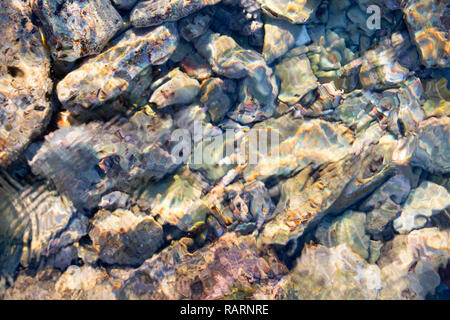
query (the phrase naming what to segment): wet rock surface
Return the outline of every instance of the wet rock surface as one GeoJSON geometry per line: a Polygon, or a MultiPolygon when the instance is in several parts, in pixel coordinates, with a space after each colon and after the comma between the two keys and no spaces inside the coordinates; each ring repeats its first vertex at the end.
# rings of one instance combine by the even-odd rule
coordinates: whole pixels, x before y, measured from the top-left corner
{"type": "Polygon", "coordinates": [[[35,1],[7,0],[0,3],[0,299],[443,299],[450,295],[448,275],[450,214],[449,139],[450,94],[449,79],[449,6],[445,1],[281,0],[111,0],[35,1]],[[380,21],[366,10],[371,4],[380,7],[380,21]]]}

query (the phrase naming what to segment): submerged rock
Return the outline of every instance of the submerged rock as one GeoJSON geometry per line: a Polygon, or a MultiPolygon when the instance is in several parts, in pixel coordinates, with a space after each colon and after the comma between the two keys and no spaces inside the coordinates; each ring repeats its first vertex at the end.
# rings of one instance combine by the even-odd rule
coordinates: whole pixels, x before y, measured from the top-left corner
{"type": "Polygon", "coordinates": [[[215,7],[209,6],[195,13],[184,18],[178,23],[180,35],[187,41],[191,41],[196,38],[197,38],[203,34],[207,31],[213,17],[215,13],[215,7]]]}
{"type": "Polygon", "coordinates": [[[264,39],[264,24],[262,20],[262,11],[258,0],[224,0],[217,8],[215,18],[219,24],[226,27],[240,36],[248,37],[249,44],[255,47],[262,47],[264,39]]]}
{"type": "Polygon", "coordinates": [[[115,10],[110,1],[94,0],[76,0],[72,1],[56,0],[44,1],[46,0],[37,0],[33,2],[33,10],[39,18],[43,26],[46,42],[50,48],[52,57],[56,60],[71,62],[83,57],[93,55],[100,53],[107,44],[122,27],[123,20],[117,11],[115,10]]]}
{"type": "Polygon", "coordinates": [[[312,71],[309,60],[304,52],[302,52],[301,48],[296,48],[289,52],[286,56],[275,68],[275,73],[281,81],[279,97],[277,98],[289,105],[293,105],[300,101],[300,99],[311,91],[317,88],[318,84],[317,79],[312,71]]]}
{"type": "Polygon", "coordinates": [[[383,247],[381,256],[378,264],[381,269],[381,277],[383,285],[378,297],[380,299],[425,299],[426,295],[430,293],[432,294],[441,281],[437,270],[447,264],[450,257],[450,235],[448,230],[440,230],[437,228],[427,228],[413,231],[407,235],[401,235],[397,236],[383,247]]]}
{"type": "Polygon", "coordinates": [[[302,24],[306,22],[311,16],[315,11],[319,5],[321,1],[317,0],[258,0],[261,4],[261,6],[265,13],[276,18],[284,19],[294,24],[302,24]]]}
{"type": "Polygon", "coordinates": [[[382,146],[370,147],[358,154],[349,154],[342,159],[333,163],[321,166],[315,173],[312,166],[308,167],[292,178],[281,184],[281,197],[275,212],[275,219],[266,224],[258,240],[263,244],[286,245],[290,240],[294,240],[301,236],[307,228],[313,228],[326,214],[335,214],[343,211],[375,189],[387,179],[392,171],[389,150],[383,150],[382,146]]]}
{"type": "Polygon", "coordinates": [[[450,117],[443,117],[441,118],[431,118],[420,123],[417,134],[417,138],[418,140],[416,149],[412,159],[412,163],[432,173],[446,173],[450,172],[450,155],[449,151],[450,138],[449,134],[450,128],[450,117]]]}
{"type": "Polygon", "coordinates": [[[276,175],[283,175],[287,176],[293,172],[297,172],[311,164],[316,167],[324,163],[331,161],[336,161],[344,157],[349,150],[350,145],[352,141],[344,135],[347,129],[344,125],[331,125],[331,123],[317,119],[309,120],[293,119],[292,115],[288,114],[277,119],[270,119],[255,125],[247,135],[248,139],[259,137],[260,143],[268,142],[268,150],[260,149],[256,146],[249,146],[248,164],[243,173],[245,181],[250,181],[254,179],[262,179],[264,180],[276,175]]]}
{"type": "Polygon", "coordinates": [[[262,53],[268,64],[270,64],[277,59],[281,57],[291,49],[299,46],[308,44],[311,40],[305,25],[299,25],[291,24],[282,20],[274,19],[266,16],[264,27],[265,29],[264,44],[262,53]]]}
{"type": "Polygon", "coordinates": [[[188,76],[177,68],[176,68],[164,77],[160,79],[151,86],[159,86],[153,93],[149,101],[151,103],[155,103],[159,109],[172,105],[179,104],[187,104],[193,101],[200,91],[200,85],[198,81],[188,76]]]}
{"type": "Polygon", "coordinates": [[[191,1],[183,0],[147,0],[138,2],[131,12],[130,20],[132,25],[139,28],[157,25],[169,21],[176,21],[198,11],[206,6],[213,5],[218,3],[222,0],[195,0],[191,1]]]}
{"type": "Polygon", "coordinates": [[[8,0],[0,3],[0,36],[2,40],[0,44],[0,167],[5,167],[18,158],[20,153],[27,147],[30,141],[42,133],[50,120],[51,108],[48,98],[52,91],[52,81],[50,77],[50,61],[44,45],[41,40],[38,28],[32,23],[30,10],[21,2],[8,0]]]}
{"type": "Polygon", "coordinates": [[[257,248],[255,238],[251,236],[239,237],[234,233],[227,233],[214,243],[206,246],[192,254],[188,253],[185,246],[177,244],[166,249],[156,256],[148,260],[139,268],[133,272],[120,291],[120,296],[129,299],[204,299],[245,298],[251,297],[258,287],[273,283],[288,271],[285,266],[279,261],[272,250],[261,251],[257,248]]]}
{"type": "MultiPolygon", "coordinates": [[[[131,29],[126,32],[107,50],[101,54],[88,60],[79,68],[71,72],[57,84],[58,99],[75,117],[80,115],[89,117],[93,112],[95,116],[96,109],[108,102],[123,96],[125,98],[134,88],[141,74],[147,71],[153,65],[159,65],[165,63],[174,51],[178,41],[178,33],[175,25],[170,23],[151,29],[131,29]]],[[[147,87],[152,82],[149,77],[147,87]]],[[[114,114],[108,116],[111,118],[114,114]]]]}
{"type": "Polygon", "coordinates": [[[448,18],[450,14],[450,4],[444,1],[430,0],[423,1],[413,0],[404,1],[403,10],[405,17],[405,21],[416,44],[423,64],[428,68],[437,67],[444,68],[450,66],[450,45],[449,47],[450,36],[449,32],[450,28],[450,23],[448,18]]]}
{"type": "Polygon", "coordinates": [[[394,220],[394,227],[397,232],[404,234],[409,232],[415,229],[419,229],[424,227],[433,215],[437,214],[450,206],[450,195],[445,188],[431,182],[425,181],[416,189],[411,192],[403,208],[400,216],[394,220]]]}
{"type": "Polygon", "coordinates": [[[105,124],[94,122],[84,125],[59,129],[46,137],[46,141],[30,162],[33,172],[46,177],[52,181],[60,192],[68,197],[77,207],[90,209],[95,207],[99,204],[101,197],[113,191],[128,191],[139,184],[152,179],[160,179],[166,174],[175,170],[177,166],[176,160],[163,146],[170,138],[169,134],[172,126],[172,120],[164,120],[139,112],[129,121],[116,124],[105,124]]]}
{"type": "Polygon", "coordinates": [[[112,212],[102,210],[96,213],[91,222],[92,226],[89,235],[92,241],[92,246],[97,253],[99,260],[108,264],[135,265],[141,264],[144,260],[152,256],[155,251],[160,247],[163,241],[163,234],[162,227],[151,217],[140,214],[135,214],[127,210],[118,209],[112,212]]]}
{"type": "Polygon", "coordinates": [[[336,247],[342,244],[346,244],[352,251],[356,253],[364,259],[368,261],[369,255],[370,238],[365,232],[366,214],[362,212],[352,211],[347,211],[341,216],[331,221],[323,221],[319,226],[314,236],[318,239],[319,243],[328,247],[336,247]]]}
{"type": "Polygon", "coordinates": [[[350,250],[345,243],[341,245],[333,248],[324,247],[319,245],[305,248],[297,262],[296,266],[289,275],[285,276],[273,289],[273,293],[267,297],[274,299],[296,299],[307,300],[312,299],[329,300],[344,299],[367,300],[372,300],[377,298],[377,294],[381,287],[381,274],[379,268],[375,265],[370,265],[358,255],[350,250]]]}

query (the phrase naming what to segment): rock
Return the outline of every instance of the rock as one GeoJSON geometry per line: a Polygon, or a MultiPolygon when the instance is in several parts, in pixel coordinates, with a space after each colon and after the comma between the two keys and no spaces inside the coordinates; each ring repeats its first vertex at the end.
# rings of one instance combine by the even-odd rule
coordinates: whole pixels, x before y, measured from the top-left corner
{"type": "Polygon", "coordinates": [[[231,80],[223,80],[219,78],[209,78],[201,83],[200,101],[202,105],[206,106],[208,109],[208,113],[210,117],[212,122],[216,123],[222,121],[229,110],[232,106],[233,100],[233,93],[234,95],[236,90],[234,82],[231,80]]]}
{"type": "Polygon", "coordinates": [[[369,122],[374,120],[375,116],[371,114],[372,109],[379,104],[379,98],[376,94],[369,91],[355,90],[347,94],[343,95],[341,103],[334,111],[333,116],[334,119],[341,121],[348,126],[359,131],[366,127],[369,122]]]}
{"type": "Polygon", "coordinates": [[[196,38],[202,35],[207,31],[213,17],[215,13],[216,7],[208,6],[201,10],[180,20],[178,24],[179,28],[179,32],[182,37],[187,41],[191,41],[196,38]]]}
{"type": "Polygon", "coordinates": [[[118,191],[114,191],[102,197],[99,206],[104,209],[111,211],[113,211],[119,208],[124,209],[128,209],[129,207],[130,201],[130,197],[125,193],[118,191]]]}
{"type": "Polygon", "coordinates": [[[437,67],[444,68],[450,66],[450,47],[447,45],[450,38],[449,32],[450,28],[448,17],[450,13],[450,7],[448,3],[433,0],[421,1],[413,0],[403,1],[403,11],[405,15],[405,21],[409,29],[411,35],[417,46],[421,58],[422,64],[428,68],[437,67]]]}
{"type": "Polygon", "coordinates": [[[197,50],[210,64],[214,72],[225,77],[233,79],[240,79],[246,77],[240,84],[239,95],[240,102],[235,110],[228,114],[230,118],[242,124],[246,124],[266,119],[272,115],[276,107],[275,100],[278,93],[278,86],[272,73],[272,69],[267,66],[263,57],[258,53],[252,50],[246,50],[238,45],[231,37],[225,36],[215,33],[208,32],[195,42],[195,46],[197,50]]]}
{"type": "Polygon", "coordinates": [[[321,1],[315,0],[258,0],[261,4],[261,6],[265,13],[276,18],[284,19],[294,24],[303,24],[308,21],[311,16],[315,11],[319,5],[321,1]]]}
{"type": "Polygon", "coordinates": [[[318,39],[314,39],[313,29],[308,29],[313,39],[314,43],[308,47],[308,57],[311,62],[312,70],[321,83],[325,82],[334,81],[338,84],[341,77],[345,72],[344,66],[348,65],[357,58],[356,54],[346,46],[345,40],[338,34],[328,29],[326,33],[317,35],[318,39]]]}
{"type": "Polygon", "coordinates": [[[369,258],[369,254],[370,238],[365,232],[366,214],[362,212],[353,211],[349,210],[334,220],[330,221],[324,221],[319,225],[315,235],[320,244],[331,248],[336,247],[342,244],[346,244],[348,248],[361,257],[366,260],[369,258]]]}
{"type": "Polygon", "coordinates": [[[289,105],[293,105],[300,101],[301,98],[311,91],[318,87],[317,79],[312,71],[309,60],[305,54],[300,50],[294,49],[288,53],[284,59],[275,67],[275,73],[281,81],[280,92],[277,98],[289,105]]]}
{"type": "Polygon", "coordinates": [[[262,47],[264,39],[264,24],[261,17],[262,13],[261,7],[257,0],[233,0],[229,1],[223,1],[220,6],[217,7],[215,18],[217,22],[226,27],[238,35],[248,37],[249,44],[255,47],[262,47]]]}
{"type": "Polygon", "coordinates": [[[188,104],[193,101],[200,91],[200,85],[198,81],[191,78],[177,68],[175,68],[164,77],[158,80],[158,82],[153,84],[157,89],[153,93],[149,101],[151,103],[155,103],[158,108],[163,108],[171,105],[188,104]]]}
{"type": "Polygon", "coordinates": [[[171,184],[161,193],[157,195],[151,206],[152,215],[156,218],[159,223],[163,225],[170,224],[186,232],[192,229],[197,225],[203,223],[209,210],[202,202],[203,194],[203,190],[208,187],[208,183],[202,179],[200,175],[190,174],[175,175],[171,184]]]}
{"type": "Polygon", "coordinates": [[[276,218],[266,224],[258,239],[262,244],[285,245],[290,241],[298,238],[308,229],[318,224],[322,218],[328,214],[335,214],[343,211],[372,191],[385,181],[392,173],[392,167],[389,157],[389,150],[384,150],[380,145],[367,148],[358,154],[349,154],[342,159],[330,164],[321,166],[315,173],[312,166],[308,167],[292,178],[286,180],[281,186],[281,197],[275,211],[276,218]]]}
{"type": "Polygon", "coordinates": [[[411,163],[420,167],[434,174],[441,173],[446,173],[450,172],[450,153],[448,152],[450,140],[449,134],[450,124],[450,117],[443,117],[441,118],[431,118],[420,123],[417,134],[417,148],[411,160],[411,163]]]}
{"type": "Polygon", "coordinates": [[[228,113],[229,118],[243,124],[247,124],[267,119],[271,117],[275,111],[276,106],[275,101],[278,94],[278,87],[275,76],[272,73],[272,69],[264,65],[262,66],[255,66],[250,73],[241,83],[239,91],[239,98],[240,102],[237,106],[236,109],[228,113]]]}
{"type": "Polygon", "coordinates": [[[387,89],[396,85],[405,80],[409,72],[409,70],[402,66],[397,60],[395,51],[392,47],[390,41],[386,39],[375,49],[367,51],[364,56],[360,72],[360,80],[364,89],[372,90],[375,89],[387,89]]]}
{"type": "Polygon", "coordinates": [[[394,220],[394,227],[396,231],[402,234],[408,233],[413,230],[423,228],[431,218],[431,216],[436,214],[450,206],[450,196],[447,190],[443,187],[433,183],[425,181],[416,189],[411,192],[403,208],[400,216],[394,220]]]}
{"type": "MultiPolygon", "coordinates": [[[[141,74],[146,72],[153,65],[159,65],[165,63],[177,47],[178,35],[175,24],[166,24],[152,29],[130,29],[112,44],[110,48],[101,54],[88,60],[79,68],[71,72],[62,80],[58,83],[57,88],[58,99],[74,116],[95,114],[98,108],[106,103],[123,96],[125,98],[134,89],[141,74]]],[[[147,78],[148,87],[151,82],[151,78],[147,78]]]]}
{"type": "Polygon", "coordinates": [[[317,166],[330,161],[336,161],[345,156],[349,149],[351,141],[344,134],[347,129],[344,125],[337,126],[325,121],[317,119],[310,120],[294,119],[288,114],[277,119],[270,119],[254,126],[251,131],[247,134],[247,138],[252,139],[255,135],[264,142],[268,141],[268,146],[267,150],[261,149],[257,147],[249,147],[248,165],[244,170],[243,174],[246,181],[257,179],[265,180],[273,176],[281,175],[287,176],[293,172],[297,172],[311,164],[317,166]]]}
{"type": "Polygon", "coordinates": [[[161,119],[155,116],[148,115],[141,111],[137,113],[129,120],[121,120],[116,124],[105,124],[97,122],[59,129],[47,136],[45,142],[29,163],[35,173],[46,177],[52,181],[61,194],[66,195],[74,204],[78,208],[93,209],[99,204],[101,197],[113,191],[129,192],[139,184],[152,179],[159,180],[166,174],[175,170],[177,166],[176,160],[168,151],[162,147],[170,138],[170,131],[172,127],[172,121],[161,119]]]}
{"type": "Polygon", "coordinates": [[[325,300],[373,300],[377,298],[377,294],[381,287],[381,278],[380,269],[375,265],[370,265],[358,255],[350,250],[345,244],[333,248],[329,248],[319,245],[305,248],[297,262],[297,264],[290,274],[284,277],[273,289],[273,293],[269,294],[268,298],[274,299],[325,300]]]}
{"type": "Polygon", "coordinates": [[[89,235],[92,241],[94,250],[98,253],[98,259],[107,264],[134,265],[139,265],[146,259],[152,256],[155,251],[160,247],[163,241],[163,234],[162,227],[151,217],[140,214],[134,214],[128,210],[118,209],[112,212],[102,210],[96,213],[91,222],[92,226],[89,235]]]}
{"type": "Polygon", "coordinates": [[[44,45],[41,40],[38,28],[31,22],[31,12],[23,3],[15,1],[3,1],[0,5],[0,33],[2,40],[0,44],[0,167],[5,167],[18,158],[21,152],[27,147],[31,140],[39,136],[44,130],[50,120],[52,110],[48,98],[52,91],[52,82],[50,78],[50,61],[44,45]]]}
{"type": "Polygon", "coordinates": [[[96,268],[86,265],[80,266],[71,266],[62,274],[53,270],[47,269],[40,272],[34,277],[21,273],[18,277],[13,287],[7,290],[4,298],[8,300],[115,300],[115,286],[120,283],[120,279],[113,277],[104,269],[100,267],[96,268]]]}
{"type": "Polygon", "coordinates": [[[41,0],[33,1],[33,11],[39,18],[43,26],[46,42],[50,48],[51,54],[55,60],[71,62],[83,57],[93,55],[100,53],[107,44],[121,28],[123,21],[119,13],[115,10],[110,1],[93,0],[95,1],[81,0],[70,1],[56,0],[47,1],[41,0]]]}
{"type": "Polygon", "coordinates": [[[30,185],[22,186],[10,177],[6,179],[0,177],[0,188],[4,197],[0,209],[1,218],[0,223],[0,249],[2,253],[0,276],[6,276],[11,275],[20,263],[24,267],[43,265],[47,259],[47,265],[51,266],[63,263],[53,259],[86,234],[87,218],[78,213],[71,202],[65,197],[43,185],[30,185]]]}
{"type": "Polygon", "coordinates": [[[378,264],[381,269],[381,277],[383,286],[379,293],[378,299],[425,299],[426,295],[430,293],[434,293],[435,288],[440,284],[440,278],[438,272],[439,267],[447,265],[450,254],[449,231],[435,228],[428,228],[426,229],[416,230],[407,235],[400,235],[396,237],[382,248],[382,254],[378,264]]]}
{"type": "Polygon", "coordinates": [[[399,174],[391,178],[359,205],[358,209],[368,212],[366,222],[366,229],[369,234],[376,238],[380,238],[388,223],[394,219],[401,211],[401,206],[406,200],[409,194],[411,187],[411,182],[403,175],[399,174]]]}
{"type": "Polygon", "coordinates": [[[181,61],[180,66],[187,74],[187,75],[196,79],[200,81],[210,78],[212,75],[212,71],[209,65],[201,56],[196,53],[192,55],[188,55],[181,61]]]}
{"type": "Polygon", "coordinates": [[[253,70],[259,67],[267,68],[264,58],[257,51],[243,49],[234,39],[228,36],[221,35],[217,33],[208,32],[194,41],[195,47],[199,54],[207,60],[211,66],[213,71],[218,75],[233,79],[240,79],[252,74],[253,70]]]}
{"type": "Polygon", "coordinates": [[[135,4],[138,1],[136,0],[112,0],[112,3],[118,8],[124,10],[128,10],[132,8],[135,4]]]}
{"type": "Polygon", "coordinates": [[[426,101],[423,106],[422,106],[427,118],[435,116],[436,117],[450,116],[450,91],[447,87],[448,81],[444,78],[439,79],[427,81],[425,85],[425,91],[424,95],[427,100],[426,101]]]}
{"type": "Polygon", "coordinates": [[[206,246],[192,254],[188,254],[186,246],[177,244],[164,250],[158,255],[146,261],[140,268],[133,272],[120,291],[120,297],[128,299],[217,299],[232,298],[237,299],[250,298],[258,287],[273,283],[287,272],[286,268],[277,258],[272,250],[261,251],[256,246],[256,242],[253,236],[238,237],[235,233],[227,233],[214,243],[206,246]]]}
{"type": "Polygon", "coordinates": [[[311,40],[305,25],[299,25],[291,24],[282,20],[275,19],[265,16],[265,22],[264,26],[265,32],[264,40],[263,55],[268,64],[270,64],[277,59],[281,57],[291,49],[300,46],[309,44],[311,40]]]}
{"type": "Polygon", "coordinates": [[[169,21],[173,22],[192,14],[207,6],[219,3],[222,0],[196,0],[192,1],[164,0],[147,0],[138,2],[131,12],[130,20],[132,25],[139,28],[157,25],[169,21]]]}

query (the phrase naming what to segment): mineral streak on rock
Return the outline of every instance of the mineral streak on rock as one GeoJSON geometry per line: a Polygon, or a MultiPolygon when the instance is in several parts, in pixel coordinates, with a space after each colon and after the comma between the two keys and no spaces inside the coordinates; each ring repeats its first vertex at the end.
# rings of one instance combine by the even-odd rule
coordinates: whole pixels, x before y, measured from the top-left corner
{"type": "Polygon", "coordinates": [[[77,0],[73,1],[59,0],[33,0],[33,10],[40,20],[43,26],[46,42],[50,48],[52,59],[71,62],[83,57],[100,53],[116,33],[121,29],[123,21],[120,15],[114,8],[109,0],[77,0]]]}
{"type": "Polygon", "coordinates": [[[18,158],[21,152],[27,147],[31,140],[43,132],[50,119],[51,113],[51,108],[48,98],[52,91],[52,81],[50,77],[50,63],[47,51],[41,40],[38,28],[32,23],[30,9],[20,1],[7,0],[1,2],[0,7],[0,66],[0,166],[5,167],[18,158]]]}
{"type": "Polygon", "coordinates": [[[207,6],[219,3],[221,0],[156,0],[139,1],[131,13],[130,20],[132,25],[139,28],[157,25],[169,21],[173,22],[192,14],[207,6]]]}
{"type": "Polygon", "coordinates": [[[58,100],[75,116],[85,113],[95,113],[94,109],[114,99],[125,96],[133,90],[140,75],[153,66],[164,64],[176,48],[178,41],[178,32],[175,24],[169,23],[155,28],[145,29],[130,29],[122,35],[105,51],[99,55],[88,60],[79,68],[71,72],[62,80],[57,85],[58,100]]]}

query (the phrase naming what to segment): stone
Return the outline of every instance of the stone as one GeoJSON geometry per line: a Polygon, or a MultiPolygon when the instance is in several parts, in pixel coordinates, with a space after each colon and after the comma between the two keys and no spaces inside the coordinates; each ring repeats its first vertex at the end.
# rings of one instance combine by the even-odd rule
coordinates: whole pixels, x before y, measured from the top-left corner
{"type": "Polygon", "coordinates": [[[33,2],[33,11],[38,17],[42,24],[46,42],[50,49],[52,58],[59,61],[64,61],[71,62],[83,57],[99,54],[113,37],[122,27],[123,21],[119,13],[115,10],[110,1],[92,0],[94,1],[82,0],[69,1],[59,0],[52,0],[50,1],[38,0],[33,2]]]}
{"type": "Polygon", "coordinates": [[[48,98],[52,92],[52,81],[50,77],[50,61],[45,47],[41,40],[38,28],[33,23],[31,19],[31,11],[22,2],[7,0],[0,3],[0,33],[2,40],[0,44],[0,167],[5,167],[18,158],[20,154],[28,146],[32,139],[37,138],[45,129],[50,120],[52,108],[48,98]]]}
{"type": "Polygon", "coordinates": [[[162,227],[151,217],[141,214],[135,214],[130,211],[121,209],[118,209],[112,212],[102,210],[96,213],[91,222],[91,227],[89,234],[92,241],[92,246],[98,255],[98,259],[107,264],[134,265],[139,265],[146,259],[152,256],[155,251],[162,245],[163,239],[163,234],[162,227]]]}

